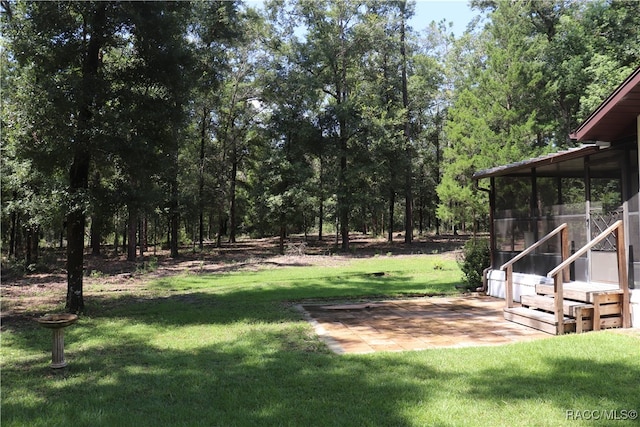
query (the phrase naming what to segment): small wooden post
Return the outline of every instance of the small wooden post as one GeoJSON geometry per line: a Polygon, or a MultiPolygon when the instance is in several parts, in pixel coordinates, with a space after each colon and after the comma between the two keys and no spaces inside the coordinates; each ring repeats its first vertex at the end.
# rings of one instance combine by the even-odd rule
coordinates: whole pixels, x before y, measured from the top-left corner
{"type": "Polygon", "coordinates": [[[513,301],[513,266],[509,265],[506,269],[505,274],[506,274],[505,289],[505,300],[507,308],[511,308],[514,306],[513,301]]]}
{"type": "Polygon", "coordinates": [[[594,308],[593,309],[593,326],[592,331],[598,331],[601,329],[600,298],[600,293],[595,291],[592,295],[592,300],[594,308]]]}
{"type": "Polygon", "coordinates": [[[576,307],[574,313],[576,321],[576,333],[579,334],[583,332],[583,319],[584,315],[583,308],[579,307],[576,307]]]}
{"type": "MultiPolygon", "coordinates": [[[[569,258],[570,254],[569,240],[568,233],[568,228],[566,227],[562,229],[560,236],[561,240],[561,249],[562,263],[569,258]]],[[[563,282],[570,282],[570,264],[562,271],[563,277],[563,282]]]]}
{"type": "Polygon", "coordinates": [[[620,224],[615,230],[617,259],[618,272],[619,288],[623,291],[622,300],[622,328],[630,328],[630,299],[628,281],[626,249],[622,221],[620,224]]]}
{"type": "Polygon", "coordinates": [[[563,301],[563,283],[562,272],[558,272],[554,277],[554,310],[556,326],[556,334],[560,335],[564,334],[564,324],[563,301]]]}

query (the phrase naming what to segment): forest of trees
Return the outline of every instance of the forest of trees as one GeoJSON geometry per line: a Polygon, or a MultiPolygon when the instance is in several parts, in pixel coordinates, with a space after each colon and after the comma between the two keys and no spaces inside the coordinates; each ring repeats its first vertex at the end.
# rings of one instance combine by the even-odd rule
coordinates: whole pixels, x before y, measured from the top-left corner
{"type": "Polygon", "coordinates": [[[291,232],[335,240],[342,250],[349,249],[349,232],[356,231],[393,238],[400,231],[408,244],[416,234],[487,227],[488,200],[470,178],[475,171],[570,146],[569,134],[640,62],[640,2],[548,0],[523,1],[473,0],[478,15],[462,36],[454,36],[446,22],[421,23],[421,29],[409,26],[415,3],[401,0],[267,0],[262,4],[237,1],[173,2],[35,2],[2,0],[1,71],[2,257],[32,265],[44,245],[66,247],[68,284],[67,310],[82,310],[83,252],[87,245],[98,255],[105,244],[124,249],[131,260],[143,255],[148,244],[159,242],[178,257],[180,244],[202,245],[236,241],[239,236],[280,236],[281,247],[291,232]]]}

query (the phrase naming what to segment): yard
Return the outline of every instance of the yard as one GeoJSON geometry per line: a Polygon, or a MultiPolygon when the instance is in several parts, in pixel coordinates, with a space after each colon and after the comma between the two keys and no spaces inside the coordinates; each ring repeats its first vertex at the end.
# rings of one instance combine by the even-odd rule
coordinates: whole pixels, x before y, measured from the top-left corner
{"type": "Polygon", "coordinates": [[[55,371],[50,369],[51,335],[29,318],[57,308],[64,297],[64,284],[3,284],[3,317],[1,354],[2,426],[186,426],[323,425],[455,426],[608,425],[637,425],[636,411],[640,409],[640,337],[637,332],[610,331],[554,337],[503,346],[378,353],[362,355],[336,355],[329,350],[293,305],[300,302],[372,300],[402,296],[454,295],[462,278],[454,256],[430,253],[395,255],[389,250],[358,257],[324,256],[266,258],[227,263],[213,270],[203,261],[138,274],[94,273],[87,281],[85,296],[89,309],[76,324],[67,329],[65,350],[69,367],[55,371]]]}

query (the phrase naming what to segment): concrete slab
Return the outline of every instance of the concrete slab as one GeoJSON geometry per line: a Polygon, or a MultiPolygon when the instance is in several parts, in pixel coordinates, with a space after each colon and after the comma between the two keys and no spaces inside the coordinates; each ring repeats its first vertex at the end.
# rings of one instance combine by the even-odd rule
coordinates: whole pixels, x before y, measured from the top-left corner
{"type": "Polygon", "coordinates": [[[462,296],[458,297],[430,297],[413,299],[378,301],[370,303],[332,304],[328,305],[304,304],[298,306],[315,328],[316,332],[329,346],[335,353],[369,353],[377,351],[400,351],[450,347],[455,348],[474,346],[492,346],[552,337],[545,333],[505,320],[503,314],[504,300],[487,296],[462,296]]]}

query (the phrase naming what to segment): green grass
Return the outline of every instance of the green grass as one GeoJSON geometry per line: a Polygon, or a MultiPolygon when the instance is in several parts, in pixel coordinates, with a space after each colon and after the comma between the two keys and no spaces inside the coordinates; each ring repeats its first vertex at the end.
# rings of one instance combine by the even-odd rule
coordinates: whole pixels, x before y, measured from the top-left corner
{"type": "MultiPolygon", "coordinates": [[[[47,331],[30,324],[11,325],[1,334],[2,426],[256,426],[273,425],[504,426],[611,425],[611,420],[566,420],[566,411],[640,410],[640,339],[611,332],[565,336],[506,346],[340,356],[330,353],[314,334],[312,329],[287,302],[303,299],[341,299],[424,293],[453,293],[461,275],[455,262],[429,257],[381,257],[356,261],[340,267],[295,267],[209,276],[185,276],[163,279],[148,285],[145,294],[100,296],[86,300],[91,311],[66,331],[66,354],[70,366],[58,373],[50,371],[50,337],[47,331]],[[371,272],[386,272],[382,277],[371,276],[371,272]]],[[[638,425],[629,420],[619,420],[615,426],[638,425]]]]}

